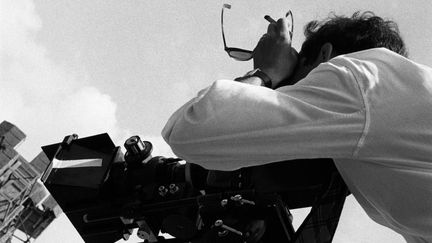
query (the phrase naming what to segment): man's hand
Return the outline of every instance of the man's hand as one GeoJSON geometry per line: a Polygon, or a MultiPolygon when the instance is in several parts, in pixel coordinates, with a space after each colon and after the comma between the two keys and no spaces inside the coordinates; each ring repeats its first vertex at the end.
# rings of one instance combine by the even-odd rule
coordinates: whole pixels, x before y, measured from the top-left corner
{"type": "Polygon", "coordinates": [[[254,64],[254,68],[259,68],[271,78],[273,87],[277,87],[280,82],[288,77],[293,73],[297,63],[298,57],[297,51],[291,47],[291,36],[290,31],[291,27],[286,18],[282,18],[277,21],[272,20],[268,27],[267,33],[261,38],[254,50],[253,54],[254,64]]]}

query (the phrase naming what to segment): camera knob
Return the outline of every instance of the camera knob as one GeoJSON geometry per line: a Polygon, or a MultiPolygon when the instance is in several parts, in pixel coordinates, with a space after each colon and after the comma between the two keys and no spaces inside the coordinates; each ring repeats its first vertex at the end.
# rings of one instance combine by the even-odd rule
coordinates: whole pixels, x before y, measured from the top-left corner
{"type": "Polygon", "coordinates": [[[151,143],[147,141],[142,141],[139,136],[133,136],[131,137],[125,141],[124,146],[126,150],[125,157],[124,155],[125,161],[129,164],[136,164],[145,163],[149,161],[152,157],[151,155],[152,149],[153,147],[151,143]]]}
{"type": "Polygon", "coordinates": [[[126,148],[129,153],[136,155],[134,154],[139,154],[141,151],[145,149],[144,145],[139,136],[133,136],[126,140],[125,145],[126,148]]]}

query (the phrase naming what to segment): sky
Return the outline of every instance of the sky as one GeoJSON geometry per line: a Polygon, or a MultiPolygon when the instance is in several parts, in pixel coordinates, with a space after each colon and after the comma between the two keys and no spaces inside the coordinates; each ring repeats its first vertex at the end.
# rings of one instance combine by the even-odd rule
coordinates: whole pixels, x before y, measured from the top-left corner
{"type": "MultiPolygon", "coordinates": [[[[0,121],[7,120],[15,124],[27,134],[27,140],[17,149],[29,161],[41,151],[40,146],[58,142],[65,136],[75,132],[82,137],[108,132],[119,147],[130,135],[138,135],[154,144],[154,155],[172,156],[171,152],[160,136],[160,132],[171,113],[202,89],[218,79],[233,78],[240,76],[252,69],[252,62],[237,62],[229,58],[223,50],[220,26],[220,13],[223,3],[230,3],[233,9],[226,11],[225,26],[227,44],[232,47],[252,49],[269,24],[262,18],[266,13],[277,19],[291,9],[294,15],[294,33],[293,46],[298,50],[303,40],[302,29],[307,21],[325,18],[331,12],[341,15],[349,15],[358,10],[368,10],[397,22],[410,54],[410,59],[432,67],[432,30],[429,26],[432,21],[432,0],[414,0],[409,2],[398,0],[377,1],[373,0],[354,1],[340,0],[301,1],[287,0],[248,1],[194,0],[175,1],[159,0],[55,0],[0,0],[0,121]]],[[[335,238],[334,242],[404,242],[400,236],[370,220],[351,195],[347,200],[335,238]]],[[[35,242],[82,242],[63,213],[35,242]]],[[[300,218],[306,214],[304,210],[294,213],[300,218]]],[[[302,221],[295,218],[296,225],[302,221]]]]}

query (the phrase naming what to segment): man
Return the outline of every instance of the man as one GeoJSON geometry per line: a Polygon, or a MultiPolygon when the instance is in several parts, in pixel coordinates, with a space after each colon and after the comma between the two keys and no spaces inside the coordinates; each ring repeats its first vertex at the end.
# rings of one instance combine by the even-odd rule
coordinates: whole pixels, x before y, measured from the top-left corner
{"type": "Polygon", "coordinates": [[[398,232],[409,242],[432,242],[432,69],[407,59],[405,46],[394,23],[368,13],[354,15],[350,18],[336,16],[322,22],[311,22],[306,27],[306,39],[299,54],[292,48],[288,23],[284,18],[270,24],[267,31],[254,50],[254,68],[261,69],[240,79],[242,81],[218,80],[173,114],[163,130],[163,136],[177,155],[187,161],[210,169],[229,170],[287,160],[307,158],[333,158],[338,169],[349,189],[366,212],[373,220],[398,232]]]}

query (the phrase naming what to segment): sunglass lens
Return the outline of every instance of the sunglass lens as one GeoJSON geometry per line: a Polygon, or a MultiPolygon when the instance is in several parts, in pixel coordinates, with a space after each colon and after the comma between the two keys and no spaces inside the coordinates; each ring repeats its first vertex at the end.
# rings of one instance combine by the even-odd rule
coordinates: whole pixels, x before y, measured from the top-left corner
{"type": "Polygon", "coordinates": [[[235,59],[235,60],[242,61],[246,61],[251,59],[252,57],[252,52],[242,51],[234,50],[232,50],[228,52],[229,56],[235,59]]]}

